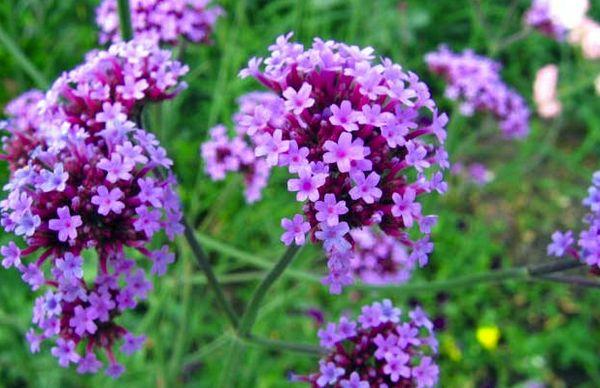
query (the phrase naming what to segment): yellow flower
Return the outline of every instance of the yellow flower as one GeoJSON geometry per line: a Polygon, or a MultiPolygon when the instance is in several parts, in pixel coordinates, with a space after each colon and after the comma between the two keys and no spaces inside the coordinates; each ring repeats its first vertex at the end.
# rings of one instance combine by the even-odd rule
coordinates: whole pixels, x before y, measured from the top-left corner
{"type": "Polygon", "coordinates": [[[499,328],[495,326],[490,325],[488,326],[482,326],[477,329],[476,333],[476,337],[479,343],[486,349],[491,351],[496,349],[500,338],[500,332],[499,328]]]}

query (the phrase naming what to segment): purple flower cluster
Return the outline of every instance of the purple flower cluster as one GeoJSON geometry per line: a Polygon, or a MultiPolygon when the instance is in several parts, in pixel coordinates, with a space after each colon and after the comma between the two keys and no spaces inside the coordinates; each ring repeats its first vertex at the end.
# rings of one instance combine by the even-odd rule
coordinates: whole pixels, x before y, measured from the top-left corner
{"type": "Polygon", "coordinates": [[[530,111],[524,98],[504,83],[500,76],[501,64],[486,57],[475,54],[472,50],[466,50],[461,53],[455,53],[442,45],[438,50],[426,55],[426,61],[431,71],[444,77],[448,85],[445,92],[447,97],[461,102],[460,109],[462,114],[469,116],[478,111],[484,111],[491,112],[498,120],[501,131],[506,138],[523,138],[529,134],[529,125],[530,111]]]}
{"type": "Polygon", "coordinates": [[[285,231],[282,237],[284,244],[303,244],[308,231],[313,242],[321,241],[328,255],[329,274],[324,281],[333,293],[340,293],[343,286],[352,283],[352,271],[349,252],[355,244],[350,231],[376,225],[385,233],[397,238],[410,250],[413,257],[425,255],[432,250],[428,232],[429,218],[423,214],[417,197],[436,191],[442,193],[447,189],[441,170],[448,167],[447,154],[443,148],[447,116],[438,112],[426,85],[413,72],[406,72],[387,58],[375,64],[373,50],[315,38],[312,48],[306,49],[301,44],[289,42],[289,35],[279,37],[270,48],[271,56],[266,59],[251,58],[248,67],[239,74],[243,77],[252,76],[278,95],[266,103],[255,105],[239,116],[236,130],[249,138],[256,156],[265,160],[268,166],[285,166],[293,176],[287,183],[288,191],[295,193],[297,201],[304,203],[303,214],[281,221],[285,231]],[[408,231],[414,226],[418,226],[423,237],[416,241],[411,240],[408,231]]]}
{"type": "Polygon", "coordinates": [[[140,300],[145,300],[152,286],[142,265],[132,258],[136,250],[149,260],[152,274],[163,275],[175,258],[166,245],[158,250],[150,250],[153,237],[163,229],[170,240],[182,232],[180,202],[175,190],[176,182],[172,175],[152,174],[159,169],[169,169],[172,163],[154,136],[140,128],[138,119],[145,103],[172,98],[183,85],[178,79],[188,70],[153,43],[132,41],[113,45],[108,50],[90,53],[83,64],[60,77],[41,100],[37,94],[36,117],[25,117],[33,111],[21,103],[12,104],[12,116],[5,124],[10,133],[5,143],[12,149],[30,150],[17,154],[9,153],[5,156],[13,170],[6,188],[10,195],[0,203],[0,221],[5,231],[23,238],[24,248],[13,241],[0,248],[4,268],[15,267],[33,290],[47,287],[47,292],[36,300],[32,320],[35,326],[26,334],[32,352],[39,352],[42,341],[51,339],[56,344],[50,350],[64,368],[73,362],[80,373],[93,373],[103,366],[99,356],[104,352],[108,363],[106,374],[116,377],[125,369],[116,360],[113,347],[122,339],[121,352],[130,354],[142,346],[145,338],[132,335],[114,320],[126,310],[135,308],[140,300]]]}
{"type": "Polygon", "coordinates": [[[274,93],[266,92],[253,92],[240,97],[238,101],[240,108],[233,118],[235,126],[235,136],[229,138],[226,127],[220,125],[210,130],[210,139],[201,145],[201,153],[205,166],[205,171],[214,181],[223,180],[228,172],[240,172],[244,175],[245,191],[246,202],[251,203],[261,199],[262,191],[267,184],[271,170],[271,166],[265,158],[256,156],[255,151],[256,145],[252,143],[252,138],[246,135],[248,128],[263,125],[261,120],[271,120],[275,126],[278,119],[284,120],[285,110],[281,101],[274,93]],[[272,113],[270,117],[260,116],[255,117],[253,112],[257,109],[261,110],[263,106],[269,106],[272,113]]]}
{"type": "Polygon", "coordinates": [[[38,113],[38,103],[43,100],[44,94],[37,90],[31,90],[23,94],[8,104],[5,109],[5,112],[8,117],[7,121],[0,122],[0,129],[8,131],[11,135],[2,137],[2,148],[3,154],[0,154],[0,159],[11,161],[9,166],[12,171],[27,164],[28,154],[39,145],[36,130],[40,125],[40,120],[41,116],[38,113]]]}
{"type": "Polygon", "coordinates": [[[592,180],[592,185],[588,190],[588,196],[584,199],[583,204],[589,208],[589,212],[584,217],[582,221],[588,225],[587,229],[580,232],[577,241],[578,248],[574,245],[576,240],[573,231],[567,231],[566,232],[556,231],[552,236],[552,241],[547,248],[548,254],[553,256],[560,257],[567,255],[584,262],[591,267],[595,271],[600,270],[600,170],[594,173],[592,180]]]}
{"type": "Polygon", "coordinates": [[[484,164],[475,162],[467,165],[459,162],[453,164],[450,171],[454,175],[462,177],[462,178],[479,186],[483,186],[491,182],[494,178],[494,173],[487,168],[484,164]]]}
{"type": "MultiPolygon", "coordinates": [[[[355,244],[350,263],[355,277],[366,283],[377,285],[404,283],[409,280],[414,268],[418,265],[423,266],[427,264],[428,257],[425,253],[420,256],[410,255],[406,246],[398,239],[376,231],[372,228],[353,229],[350,233],[355,244]]],[[[429,216],[423,223],[428,226],[427,232],[434,226],[437,220],[437,216],[429,216]]]]}
{"type": "Polygon", "coordinates": [[[433,324],[419,306],[408,313],[408,320],[403,321],[401,310],[393,306],[389,299],[362,307],[362,312],[357,321],[342,317],[338,323],[330,323],[323,329],[319,330],[320,345],[330,353],[319,361],[319,371],[308,376],[294,376],[293,380],[309,382],[313,387],[365,388],[372,387],[433,387],[438,381],[439,369],[433,358],[438,351],[438,344],[433,331],[433,324]]]}
{"type": "MultiPolygon", "coordinates": [[[[223,13],[222,7],[214,6],[209,6],[210,0],[130,0],[134,33],[136,38],[150,39],[170,44],[176,44],[181,37],[195,43],[208,43],[216,22],[223,13]]],[[[101,43],[120,41],[119,20],[117,5],[117,0],[103,0],[96,11],[96,21],[101,30],[100,37],[101,43]]]]}

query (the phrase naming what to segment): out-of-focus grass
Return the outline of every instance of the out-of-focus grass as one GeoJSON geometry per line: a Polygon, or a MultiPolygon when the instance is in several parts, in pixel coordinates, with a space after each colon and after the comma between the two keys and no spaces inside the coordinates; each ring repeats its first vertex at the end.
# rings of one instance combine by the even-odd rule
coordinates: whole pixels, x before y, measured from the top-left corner
{"type": "MultiPolygon", "coordinates": [[[[478,160],[489,164],[497,178],[481,190],[454,180],[448,196],[427,199],[426,209],[441,216],[434,234],[436,249],[429,266],[417,272],[415,281],[444,279],[476,272],[544,260],[545,246],[553,229],[578,226],[581,210],[579,203],[592,171],[597,170],[600,145],[599,99],[593,94],[592,77],[600,72],[600,66],[583,60],[577,50],[534,34],[499,51],[503,39],[521,30],[521,16],[529,1],[453,0],[372,1],[350,0],[220,0],[228,15],[219,22],[212,47],[187,47],[184,58],[190,66],[189,89],[175,100],[153,110],[152,125],[175,159],[183,201],[199,232],[217,241],[221,248],[208,247],[217,273],[227,279],[226,292],[240,312],[264,268],[236,255],[232,247],[271,263],[281,252],[279,220],[300,209],[285,188],[285,174],[275,173],[261,203],[248,207],[242,200],[239,176],[212,184],[202,172],[197,150],[210,127],[220,122],[230,124],[236,97],[259,86],[252,81],[240,81],[236,75],[250,57],[263,54],[277,35],[294,30],[296,39],[308,44],[315,35],[368,46],[421,75],[432,87],[435,98],[449,112],[453,106],[443,99],[443,83],[427,72],[422,56],[443,42],[455,49],[469,47],[504,62],[503,77],[529,99],[534,71],[551,61],[560,64],[564,111],[562,118],[550,123],[534,118],[530,138],[521,142],[502,142],[489,119],[453,117],[449,131],[449,146],[452,160],[478,160]]],[[[312,307],[321,308],[331,320],[346,312],[356,314],[361,304],[386,296],[401,304],[422,303],[432,316],[446,321],[440,334],[443,387],[512,386],[534,379],[555,386],[600,386],[598,293],[557,284],[512,282],[501,285],[484,285],[438,293],[423,292],[411,297],[399,291],[348,290],[340,296],[329,295],[323,286],[299,276],[281,278],[271,293],[257,321],[256,332],[270,338],[316,344],[316,326],[302,311],[312,307]],[[502,334],[497,350],[487,351],[476,341],[476,329],[483,325],[496,325],[502,334]]],[[[240,349],[207,288],[184,241],[177,242],[178,260],[165,278],[158,280],[148,302],[120,320],[135,331],[149,334],[147,349],[126,361],[127,372],[116,382],[102,375],[82,377],[59,367],[45,346],[40,354],[30,355],[23,337],[30,321],[33,295],[13,271],[0,271],[0,386],[188,386],[215,387],[222,378],[223,366],[232,349],[240,349]]],[[[44,76],[49,80],[82,61],[84,53],[97,47],[93,0],[13,0],[0,3],[0,26],[44,76]]],[[[239,387],[284,387],[287,371],[307,372],[315,369],[315,358],[248,346],[239,361],[238,374],[230,379],[239,387]]],[[[26,71],[0,44],[0,102],[6,102],[36,84],[26,71]]],[[[323,271],[317,250],[308,248],[292,267],[297,271],[323,271]]]]}

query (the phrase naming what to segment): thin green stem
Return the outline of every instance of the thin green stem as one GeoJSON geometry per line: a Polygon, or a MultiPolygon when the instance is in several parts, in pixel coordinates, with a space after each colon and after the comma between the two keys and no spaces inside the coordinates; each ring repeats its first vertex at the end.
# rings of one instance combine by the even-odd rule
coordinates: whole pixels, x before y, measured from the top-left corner
{"type": "Polygon", "coordinates": [[[546,275],[535,276],[535,280],[554,282],[562,283],[580,287],[595,288],[600,288],[600,281],[580,277],[572,276],[565,276],[559,275],[550,274],[546,275]]]}
{"type": "Polygon", "coordinates": [[[48,82],[44,76],[33,64],[22,51],[19,47],[5,31],[0,25],[0,42],[7,50],[27,74],[35,83],[38,88],[45,89],[48,87],[48,82]]]}
{"type": "Polygon", "coordinates": [[[120,26],[121,36],[123,41],[127,41],[133,39],[133,32],[131,20],[131,14],[130,9],[129,0],[118,0],[118,10],[120,26]]]}
{"type": "Polygon", "coordinates": [[[185,218],[183,219],[184,228],[184,235],[190,246],[198,264],[204,273],[205,273],[208,285],[214,292],[218,303],[222,309],[226,314],[228,319],[234,328],[238,326],[238,318],[232,307],[227,300],[224,294],[224,292],[215,275],[204,251],[196,238],[194,231],[185,218]]]}
{"type": "Polygon", "coordinates": [[[237,332],[240,336],[245,337],[249,335],[256,320],[257,314],[263,300],[267,292],[279,277],[283,274],[285,270],[291,263],[299,251],[301,247],[294,244],[291,244],[281,257],[277,263],[258,286],[254,292],[250,301],[240,321],[237,332]]]}

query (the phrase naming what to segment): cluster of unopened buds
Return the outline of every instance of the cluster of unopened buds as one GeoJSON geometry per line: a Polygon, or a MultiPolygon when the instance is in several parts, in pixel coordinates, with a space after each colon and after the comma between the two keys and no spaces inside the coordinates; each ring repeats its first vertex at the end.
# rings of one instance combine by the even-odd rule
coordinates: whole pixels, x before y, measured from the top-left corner
{"type": "Polygon", "coordinates": [[[236,138],[228,143],[224,138],[224,129],[215,129],[210,143],[202,149],[209,173],[218,177],[225,171],[239,169],[266,172],[268,167],[285,166],[294,177],[288,180],[287,187],[303,205],[303,213],[281,221],[285,231],[281,240],[286,244],[305,244],[307,232],[313,242],[322,241],[328,257],[329,275],[323,280],[335,294],[354,280],[350,257],[354,245],[353,231],[376,226],[384,233],[394,237],[405,247],[410,261],[425,265],[433,246],[428,237],[436,218],[424,215],[417,197],[436,191],[443,194],[447,189],[441,172],[448,167],[447,154],[443,147],[447,116],[438,112],[426,86],[414,73],[403,71],[401,67],[387,59],[375,64],[372,47],[363,49],[337,42],[315,39],[312,48],[306,49],[300,44],[289,42],[289,35],[279,37],[270,48],[271,56],[266,59],[253,58],[241,73],[242,77],[253,76],[273,93],[252,94],[243,99],[240,112],[236,117],[236,138]],[[243,162],[240,154],[246,154],[246,146],[253,148],[256,159],[243,162]],[[410,238],[408,231],[417,225],[423,237],[415,241],[410,238]],[[266,161],[266,167],[258,167],[258,160],[266,161]],[[266,65],[264,71],[259,70],[262,62],[266,65]]]}
{"type": "Polygon", "coordinates": [[[569,256],[574,259],[582,261],[592,268],[595,273],[600,273],[600,171],[596,171],[593,176],[591,186],[588,190],[588,196],[584,199],[583,203],[590,211],[584,216],[583,221],[588,227],[580,232],[577,241],[577,245],[575,245],[576,240],[573,232],[569,230],[565,232],[557,231],[552,235],[552,241],[547,250],[549,255],[560,257],[569,256]]]}
{"type": "Polygon", "coordinates": [[[320,345],[328,353],[319,361],[319,371],[306,376],[292,376],[291,380],[308,382],[314,387],[367,388],[372,387],[434,387],[438,380],[439,370],[434,358],[438,350],[438,344],[433,331],[433,324],[419,306],[408,313],[408,317],[392,304],[390,300],[384,300],[363,307],[357,321],[342,317],[338,323],[329,323],[319,331],[320,345]]]}
{"type": "Polygon", "coordinates": [[[448,98],[460,101],[460,110],[463,115],[470,116],[477,112],[491,112],[498,120],[501,131],[506,138],[522,138],[528,135],[530,128],[529,124],[530,112],[526,102],[523,97],[504,83],[500,76],[501,64],[486,57],[475,54],[472,50],[466,50],[461,53],[454,53],[445,46],[441,46],[438,50],[426,55],[426,61],[431,71],[442,76],[448,84],[445,93],[448,98]]]}
{"type": "Polygon", "coordinates": [[[10,134],[3,139],[4,158],[11,167],[10,182],[4,187],[10,194],[0,204],[0,218],[4,230],[22,238],[22,243],[11,242],[0,248],[3,267],[15,267],[33,290],[46,289],[45,294],[37,298],[33,312],[34,327],[26,334],[32,352],[38,352],[45,339],[55,342],[51,352],[63,367],[74,363],[80,373],[94,373],[103,366],[102,358],[108,362],[106,373],[117,378],[125,368],[117,361],[114,347],[120,344],[121,353],[130,354],[142,346],[145,336],[135,336],[115,321],[124,311],[135,308],[152,288],[145,269],[147,265],[134,257],[144,257],[151,266],[151,274],[162,275],[175,258],[167,246],[152,251],[153,237],[163,229],[170,240],[182,232],[180,202],[175,190],[176,181],[168,171],[172,163],[155,137],[141,128],[139,118],[145,104],[172,98],[184,85],[179,81],[188,69],[170,58],[170,53],[147,41],[114,44],[108,50],[91,52],[83,64],[62,75],[44,96],[39,92],[28,93],[8,107],[9,119],[2,125],[10,134]]]}
{"type": "MultiPolygon", "coordinates": [[[[181,38],[196,43],[208,43],[216,22],[223,13],[222,7],[210,6],[210,0],[130,0],[131,18],[135,38],[150,39],[170,44],[177,44],[181,38]]],[[[121,41],[117,0],[103,0],[96,11],[96,21],[100,28],[100,43],[121,41]]]]}

